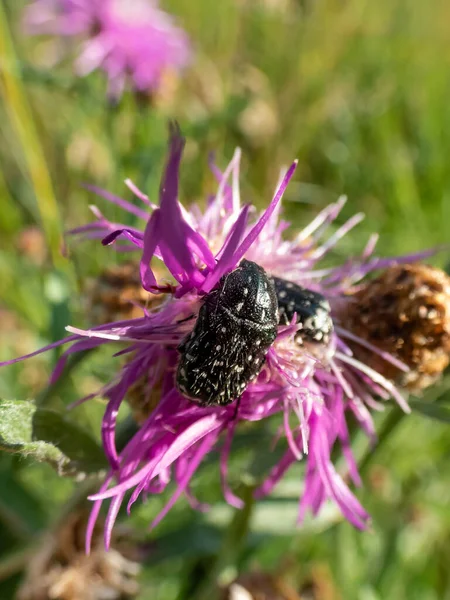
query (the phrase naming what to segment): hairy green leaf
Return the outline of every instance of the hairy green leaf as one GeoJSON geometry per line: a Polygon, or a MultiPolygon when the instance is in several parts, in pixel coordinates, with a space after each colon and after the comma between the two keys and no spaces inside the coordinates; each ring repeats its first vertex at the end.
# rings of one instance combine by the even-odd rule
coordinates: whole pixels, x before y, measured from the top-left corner
{"type": "Polygon", "coordinates": [[[33,435],[34,437],[54,445],[70,459],[71,466],[78,471],[93,473],[108,467],[105,456],[101,448],[89,433],[57,412],[46,409],[37,409],[33,416],[33,435]]]}
{"type": "Polygon", "coordinates": [[[8,452],[18,453],[31,458],[39,462],[48,462],[60,472],[64,472],[69,464],[69,459],[59,448],[45,440],[36,440],[33,436],[33,417],[36,411],[35,405],[29,401],[18,401],[0,400],[0,448],[8,452]]]}
{"type": "Polygon", "coordinates": [[[106,459],[100,447],[92,437],[84,430],[57,412],[45,409],[38,409],[32,401],[12,401],[0,400],[0,449],[10,452],[21,454],[39,462],[47,462],[57,469],[60,474],[75,474],[81,472],[93,473],[107,467],[106,459]]]}

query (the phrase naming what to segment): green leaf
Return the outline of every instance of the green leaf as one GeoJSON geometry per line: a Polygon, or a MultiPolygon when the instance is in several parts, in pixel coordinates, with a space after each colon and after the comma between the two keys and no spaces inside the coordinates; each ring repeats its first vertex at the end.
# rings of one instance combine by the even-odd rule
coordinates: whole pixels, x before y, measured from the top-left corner
{"type": "Polygon", "coordinates": [[[420,413],[425,416],[439,421],[443,423],[450,423],[450,409],[442,404],[431,403],[421,400],[415,399],[411,399],[409,403],[412,409],[420,413]]]}
{"type": "Polygon", "coordinates": [[[197,557],[217,554],[220,544],[222,535],[221,531],[217,528],[207,524],[203,524],[196,522],[187,524],[179,529],[175,530],[158,537],[151,542],[151,552],[149,552],[147,559],[153,565],[166,560],[172,560],[182,558],[188,559],[194,555],[197,557]]]}
{"type": "Polygon", "coordinates": [[[18,453],[40,462],[47,462],[57,469],[60,474],[75,474],[80,472],[93,473],[107,467],[107,462],[102,450],[93,438],[84,430],[55,411],[37,408],[34,403],[27,401],[10,401],[0,400],[0,448],[9,452],[18,453]]]}
{"type": "Polygon", "coordinates": [[[46,441],[36,440],[33,437],[33,419],[36,409],[35,405],[31,402],[27,401],[14,401],[0,400],[0,449],[10,452],[17,453],[31,458],[39,462],[48,462],[60,472],[64,472],[70,461],[58,447],[46,441]]]}
{"type": "MultiPolygon", "coordinates": [[[[5,468],[7,465],[0,465],[0,488],[2,491],[0,497],[0,521],[7,530],[13,534],[16,539],[20,539],[27,541],[34,534],[45,527],[46,523],[46,516],[44,508],[41,504],[39,496],[29,490],[12,469],[5,468]]],[[[5,546],[3,537],[0,534],[0,549],[4,549],[5,546]]]]}
{"type": "Polygon", "coordinates": [[[83,429],[58,413],[54,411],[46,409],[37,409],[33,416],[33,436],[58,448],[65,456],[69,458],[71,466],[78,472],[94,473],[99,471],[108,467],[107,461],[102,449],[92,437],[83,429]]]}

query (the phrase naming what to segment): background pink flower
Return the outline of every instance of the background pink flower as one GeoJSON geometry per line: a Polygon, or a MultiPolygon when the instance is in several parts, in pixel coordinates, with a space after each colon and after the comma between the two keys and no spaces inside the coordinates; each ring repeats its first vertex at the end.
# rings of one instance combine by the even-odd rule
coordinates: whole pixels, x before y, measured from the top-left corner
{"type": "Polygon", "coordinates": [[[107,74],[110,96],[117,97],[123,92],[127,80],[131,81],[134,88],[141,92],[157,90],[164,72],[185,68],[190,61],[191,53],[189,41],[185,32],[174,24],[172,17],[160,9],[157,4],[151,0],[135,0],[131,2],[124,0],[36,0],[25,12],[25,24],[30,34],[47,34],[63,36],[81,35],[86,38],[81,47],[81,51],[75,63],[77,74],[85,75],[96,69],[101,69],[107,74]]]}

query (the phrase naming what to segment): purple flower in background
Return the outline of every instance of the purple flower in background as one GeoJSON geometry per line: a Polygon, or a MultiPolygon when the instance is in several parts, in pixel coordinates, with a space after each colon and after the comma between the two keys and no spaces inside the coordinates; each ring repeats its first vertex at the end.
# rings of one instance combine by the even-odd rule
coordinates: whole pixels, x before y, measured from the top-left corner
{"type": "Polygon", "coordinates": [[[116,249],[139,252],[142,285],[151,294],[159,294],[164,300],[151,310],[143,309],[142,317],[104,325],[85,331],[68,326],[72,336],[28,356],[62,344],[71,343],[55,368],[52,379],[58,378],[70,354],[114,342],[126,345],[117,355],[128,355],[127,363],[98,394],[108,399],[102,426],[103,446],[112,468],[99,492],[92,497],[94,504],[87,535],[87,548],[103,501],[111,500],[105,528],[105,542],[108,547],[112,528],[123,499],[129,494],[128,510],[141,494],[160,493],[174,479],[176,491],[151,526],[156,526],[183,493],[195,508],[203,507],[189,492],[191,478],[202,461],[222,437],[220,471],[225,499],[235,507],[243,505],[227,484],[227,463],[235,430],[241,421],[256,422],[279,413],[282,417],[280,435],[284,434],[288,445],[285,454],[255,493],[257,499],[268,495],[294,461],[306,460],[306,474],[298,511],[300,521],[309,507],[315,515],[326,500],[333,500],[351,523],[364,530],[370,518],[332,464],[331,452],[336,443],[342,448],[353,483],[361,483],[350,446],[346,417],[351,413],[372,441],[376,438],[369,408],[382,409],[381,400],[394,397],[406,412],[409,406],[390,380],[356,359],[347,343],[362,345],[402,371],[408,370],[401,362],[340,326],[339,318],[351,293],[368,272],[428,255],[384,259],[373,256],[377,237],[371,237],[361,256],[335,268],[318,268],[317,264],[363,217],[357,214],[330,235],[325,234],[344,206],[344,198],[329,206],[289,242],[282,237],[289,224],[280,218],[282,195],[295,170],[296,162],[282,175],[269,206],[259,214],[253,206],[241,203],[239,193],[239,150],[223,173],[211,164],[218,181],[218,192],[208,200],[205,211],[194,205],[188,211],[178,202],[178,180],[184,141],[176,127],[172,128],[166,169],[162,179],[158,207],[128,180],[127,185],[146,208],[141,208],[107,192],[91,187],[96,193],[143,220],[143,229],[110,222],[94,207],[96,221],[69,232],[84,239],[102,239],[103,245],[115,244],[116,249]],[[302,328],[295,316],[280,328],[259,375],[247,385],[238,404],[203,406],[183,396],[174,383],[179,354],[178,347],[192,330],[205,296],[215,289],[222,277],[236,268],[244,257],[259,264],[272,276],[279,276],[325,296],[330,305],[335,327],[326,343],[300,345],[296,339],[302,328]],[[157,388],[161,400],[120,454],[115,447],[116,420],[120,405],[134,384],[144,378],[148,393],[157,388]],[[158,281],[154,265],[162,262],[173,278],[158,281]]]}
{"type": "Polygon", "coordinates": [[[89,33],[95,22],[95,17],[96,9],[101,3],[97,0],[34,0],[26,9],[24,17],[24,23],[27,31],[31,34],[42,34],[70,36],[89,33]]]}
{"type": "Polygon", "coordinates": [[[25,11],[25,27],[30,34],[46,34],[64,36],[80,36],[83,40],[80,53],[75,64],[77,74],[85,75],[98,68],[106,72],[109,83],[109,92],[112,97],[120,96],[129,77],[137,91],[144,92],[157,90],[165,73],[169,71],[177,71],[187,66],[190,61],[191,51],[186,33],[175,25],[171,16],[160,9],[155,0],[35,0],[25,11]]]}

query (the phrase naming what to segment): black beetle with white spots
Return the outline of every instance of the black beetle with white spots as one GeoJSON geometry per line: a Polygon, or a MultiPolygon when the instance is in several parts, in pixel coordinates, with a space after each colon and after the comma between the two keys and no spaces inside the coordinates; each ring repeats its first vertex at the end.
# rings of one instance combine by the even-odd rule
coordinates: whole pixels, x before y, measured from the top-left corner
{"type": "Polygon", "coordinates": [[[297,316],[297,323],[302,325],[301,329],[295,334],[295,341],[300,345],[307,343],[328,345],[333,331],[333,322],[330,314],[331,310],[330,305],[326,298],[321,294],[300,286],[290,281],[276,277],[272,277],[276,292],[278,302],[279,320],[280,325],[288,325],[296,312],[297,316]]]}
{"type": "Polygon", "coordinates": [[[264,365],[266,353],[276,338],[278,323],[278,306],[274,284],[263,268],[251,261],[243,260],[236,269],[221,278],[216,288],[206,295],[193,330],[185,339],[178,348],[180,356],[176,374],[176,384],[179,391],[185,396],[204,406],[213,405],[227,405],[240,397],[248,385],[259,373],[264,365]]]}

